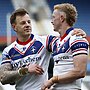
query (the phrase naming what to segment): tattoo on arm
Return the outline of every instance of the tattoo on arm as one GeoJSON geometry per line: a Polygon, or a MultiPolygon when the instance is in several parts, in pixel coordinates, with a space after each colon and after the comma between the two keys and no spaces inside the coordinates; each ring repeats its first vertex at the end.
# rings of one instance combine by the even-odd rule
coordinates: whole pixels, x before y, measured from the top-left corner
{"type": "Polygon", "coordinates": [[[18,71],[19,70],[14,71],[16,70],[12,70],[12,68],[11,64],[7,63],[8,64],[1,65],[0,68],[0,80],[2,84],[12,84],[20,78],[22,76],[19,76],[18,71]]]}

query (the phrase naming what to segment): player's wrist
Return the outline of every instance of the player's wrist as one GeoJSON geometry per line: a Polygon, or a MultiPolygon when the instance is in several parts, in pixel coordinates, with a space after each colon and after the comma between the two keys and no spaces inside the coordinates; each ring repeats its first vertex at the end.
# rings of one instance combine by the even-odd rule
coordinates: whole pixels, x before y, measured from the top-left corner
{"type": "Polygon", "coordinates": [[[18,73],[20,76],[23,76],[27,74],[28,72],[29,74],[28,69],[29,68],[22,67],[24,68],[19,68],[18,73]]]}
{"type": "Polygon", "coordinates": [[[53,76],[50,80],[54,83],[58,83],[59,81],[58,76],[53,76]]]}

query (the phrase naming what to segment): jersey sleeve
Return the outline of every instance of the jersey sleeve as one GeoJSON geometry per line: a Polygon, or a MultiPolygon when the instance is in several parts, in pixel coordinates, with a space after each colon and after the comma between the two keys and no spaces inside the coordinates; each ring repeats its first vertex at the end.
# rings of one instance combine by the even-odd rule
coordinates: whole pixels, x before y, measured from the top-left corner
{"type": "Polygon", "coordinates": [[[53,52],[53,49],[55,45],[56,40],[57,42],[57,37],[55,36],[49,35],[51,36],[47,36],[46,42],[46,46],[48,51],[53,52]]]}
{"type": "Polygon", "coordinates": [[[11,60],[9,55],[8,54],[8,50],[9,49],[5,48],[2,53],[2,59],[1,64],[10,63],[11,63],[11,60]]]}
{"type": "Polygon", "coordinates": [[[85,54],[88,55],[89,51],[89,45],[88,41],[84,38],[81,37],[83,36],[79,36],[73,35],[75,36],[71,36],[70,41],[70,46],[73,57],[74,56],[81,54],[85,54]]]}

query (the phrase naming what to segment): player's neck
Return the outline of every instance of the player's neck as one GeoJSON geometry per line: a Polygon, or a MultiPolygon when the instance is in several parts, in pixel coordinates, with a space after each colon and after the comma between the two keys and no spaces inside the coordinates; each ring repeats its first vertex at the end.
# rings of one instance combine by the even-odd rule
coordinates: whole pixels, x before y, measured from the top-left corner
{"type": "Polygon", "coordinates": [[[69,30],[70,26],[66,25],[64,25],[64,27],[63,25],[61,29],[60,32],[61,30],[60,35],[63,36],[64,35],[68,28],[69,30]]]}
{"type": "Polygon", "coordinates": [[[25,41],[29,40],[30,36],[31,35],[23,37],[18,37],[18,40],[21,42],[27,42],[25,41]]]}

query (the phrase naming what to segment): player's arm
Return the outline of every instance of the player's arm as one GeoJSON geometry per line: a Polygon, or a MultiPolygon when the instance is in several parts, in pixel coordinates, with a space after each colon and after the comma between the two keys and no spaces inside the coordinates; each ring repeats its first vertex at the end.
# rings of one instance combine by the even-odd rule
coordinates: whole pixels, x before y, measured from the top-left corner
{"type": "Polygon", "coordinates": [[[6,64],[2,64],[0,67],[0,80],[2,84],[12,84],[13,83],[20,78],[20,76],[17,69],[16,71],[12,70],[12,67],[10,63],[4,63],[6,64]]]}
{"type": "Polygon", "coordinates": [[[73,60],[74,58],[74,68],[70,71],[64,74],[56,76],[54,76],[49,80],[46,81],[42,87],[42,89],[40,90],[44,90],[49,87],[50,87],[55,83],[65,84],[66,83],[70,83],[80,78],[84,78],[86,74],[86,70],[87,60],[88,56],[84,54],[79,55],[75,56],[74,56],[73,60]]]}
{"type": "Polygon", "coordinates": [[[57,77],[57,80],[54,80],[55,77],[51,79],[53,82],[64,83],[70,83],[80,78],[84,78],[86,74],[86,69],[88,56],[84,54],[79,55],[73,57],[74,68],[72,70],[65,74],[59,76],[55,76],[57,77]]]}
{"type": "Polygon", "coordinates": [[[12,84],[16,81],[23,77],[25,75],[29,73],[30,75],[32,73],[40,75],[43,74],[44,71],[43,71],[42,67],[36,64],[28,65],[30,66],[23,67],[17,70],[13,70],[11,64],[9,63],[5,63],[7,64],[2,64],[0,67],[0,80],[2,84],[12,84]]]}

